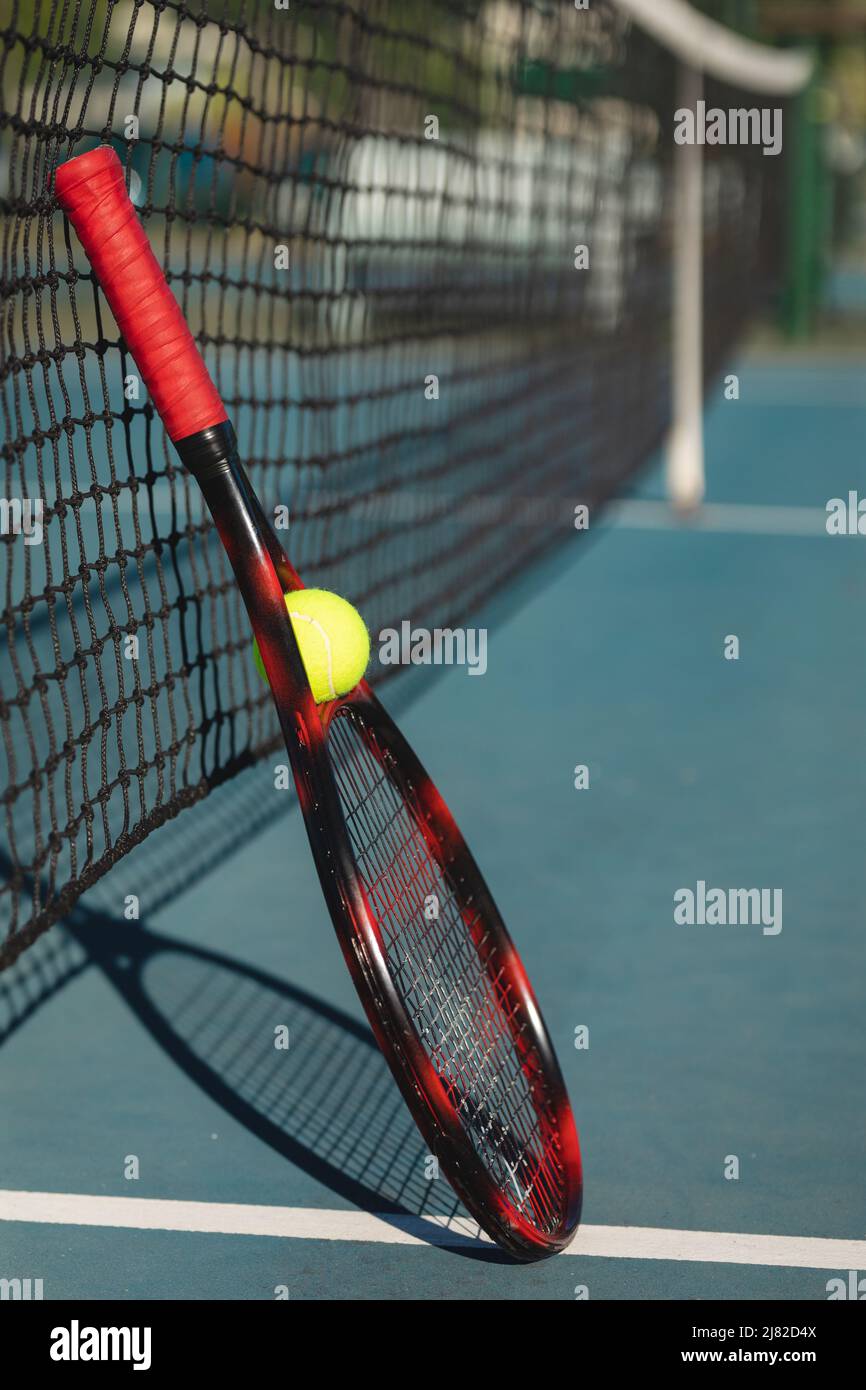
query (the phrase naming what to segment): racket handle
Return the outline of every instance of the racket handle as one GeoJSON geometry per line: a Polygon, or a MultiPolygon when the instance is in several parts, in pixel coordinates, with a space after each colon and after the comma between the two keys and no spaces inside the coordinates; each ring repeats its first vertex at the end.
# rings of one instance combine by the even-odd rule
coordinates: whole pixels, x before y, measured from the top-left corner
{"type": "Polygon", "coordinates": [[[169,436],[175,442],[227,420],[227,413],[223,404],[126,191],[122,165],[112,147],[100,146],[57,167],[54,188],[59,202],[76,231],[169,436]]]}

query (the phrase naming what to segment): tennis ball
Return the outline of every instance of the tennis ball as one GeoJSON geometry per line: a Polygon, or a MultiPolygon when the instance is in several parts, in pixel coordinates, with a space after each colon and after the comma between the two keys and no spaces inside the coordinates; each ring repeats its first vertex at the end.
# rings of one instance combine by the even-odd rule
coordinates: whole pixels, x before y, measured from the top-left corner
{"type": "MultiPolygon", "coordinates": [[[[370,656],[370,639],[362,617],[348,601],[333,592],[321,589],[301,589],[284,595],[286,606],[314,698],[317,703],[323,703],[351,690],[364,676],[370,656]]],[[[257,643],[253,645],[254,662],[263,680],[267,678],[257,643]]]]}

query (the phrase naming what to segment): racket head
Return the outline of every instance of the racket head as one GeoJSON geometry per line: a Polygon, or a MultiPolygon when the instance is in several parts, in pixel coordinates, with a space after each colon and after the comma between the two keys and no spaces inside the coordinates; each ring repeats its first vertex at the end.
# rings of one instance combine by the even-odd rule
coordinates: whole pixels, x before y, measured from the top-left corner
{"type": "Polygon", "coordinates": [[[574,1120],[560,1069],[527,975],[483,878],[451,814],[412,749],[368,686],[363,682],[350,695],[321,708],[320,733],[303,747],[300,783],[311,791],[301,798],[311,842],[341,947],[373,1031],[417,1124],[448,1181],[484,1230],[515,1258],[533,1261],[556,1253],[569,1244],[579,1224],[582,1190],[580,1150],[574,1120]]]}

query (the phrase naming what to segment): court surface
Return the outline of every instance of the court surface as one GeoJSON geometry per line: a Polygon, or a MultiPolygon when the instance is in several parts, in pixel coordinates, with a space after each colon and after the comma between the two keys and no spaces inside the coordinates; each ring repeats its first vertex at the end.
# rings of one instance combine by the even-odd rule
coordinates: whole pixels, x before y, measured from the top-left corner
{"type": "Polygon", "coordinates": [[[866,416],[859,363],[743,358],[741,401],[711,397],[707,423],[709,506],[695,524],[677,522],[666,507],[658,468],[587,538],[577,538],[474,621],[490,627],[488,673],[411,671],[383,691],[461,823],[522,952],[564,1067],[586,1163],[584,1224],[567,1256],[521,1268],[475,1237],[442,1181],[427,1182],[424,1150],[364,1024],[319,893],[293,794],[274,791],[272,764],[261,765],[154,835],[87,896],[78,912],[0,978],[0,1277],[42,1279],[45,1299],[827,1299],[829,1281],[866,1268],[862,997],[863,619],[866,584],[860,537],[828,538],[824,505],[858,485],[866,416]],[[782,928],[676,925],[673,894],[695,884],[783,890],[782,928]],[[124,922],[127,895],[140,899],[140,924],[124,922]],[[575,766],[589,768],[589,788],[574,790],[575,766]],[[723,659],[728,636],[739,637],[739,660],[723,659]]]}

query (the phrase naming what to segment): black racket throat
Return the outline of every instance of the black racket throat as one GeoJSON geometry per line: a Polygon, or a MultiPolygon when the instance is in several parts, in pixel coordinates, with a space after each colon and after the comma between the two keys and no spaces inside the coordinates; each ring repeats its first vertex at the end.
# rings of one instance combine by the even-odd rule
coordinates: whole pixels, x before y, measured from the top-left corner
{"type": "Polygon", "coordinates": [[[236,435],[230,422],[227,420],[219,424],[202,430],[175,442],[175,447],[184,465],[195,478],[207,497],[209,483],[239,467],[236,435]]]}
{"type": "MultiPolygon", "coordinates": [[[[198,483],[231,564],[266,666],[268,647],[276,651],[282,674],[287,672],[292,686],[291,702],[308,722],[319,716],[291,624],[285,610],[284,595],[302,586],[266,517],[239,458],[236,435],[228,420],[175,442],[179,458],[198,483]]],[[[287,700],[276,701],[284,725],[287,700]]],[[[284,735],[291,733],[283,726],[284,735]]]]}
{"type": "Polygon", "coordinates": [[[285,593],[301,587],[301,583],[278,541],[240,460],[235,432],[229,420],[174,443],[181,460],[198,484],[219,529],[222,518],[233,511],[245,515],[249,524],[245,529],[246,533],[256,532],[269,556],[285,593]]]}

